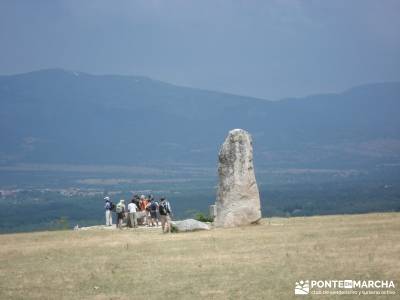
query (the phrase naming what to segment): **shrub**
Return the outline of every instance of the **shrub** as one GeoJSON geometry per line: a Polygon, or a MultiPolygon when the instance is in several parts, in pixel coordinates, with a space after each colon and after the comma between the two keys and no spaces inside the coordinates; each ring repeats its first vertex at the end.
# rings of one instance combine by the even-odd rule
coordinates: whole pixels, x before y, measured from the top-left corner
{"type": "Polygon", "coordinates": [[[201,212],[197,212],[194,217],[194,219],[202,222],[213,222],[213,218],[210,216],[206,216],[201,212]]]}

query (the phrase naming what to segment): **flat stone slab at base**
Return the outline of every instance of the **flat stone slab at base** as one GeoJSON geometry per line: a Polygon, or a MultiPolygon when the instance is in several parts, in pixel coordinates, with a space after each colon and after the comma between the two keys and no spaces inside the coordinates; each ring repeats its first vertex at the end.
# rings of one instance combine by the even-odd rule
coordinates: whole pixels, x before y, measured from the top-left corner
{"type": "MultiPolygon", "coordinates": [[[[84,231],[91,230],[119,230],[121,229],[117,228],[115,224],[111,226],[101,225],[97,225],[93,226],[83,227],[74,228],[74,230],[84,231]]],[[[159,229],[162,227],[160,226],[140,226],[136,228],[133,228],[127,227],[124,225],[123,224],[122,230],[140,230],[145,229],[143,230],[159,229]]]]}
{"type": "Polygon", "coordinates": [[[208,224],[192,219],[185,219],[187,220],[177,221],[171,221],[171,229],[177,232],[186,232],[204,230],[210,230],[210,226],[208,224]]]}
{"type": "Polygon", "coordinates": [[[74,227],[74,230],[84,230],[82,231],[91,230],[114,230],[116,229],[116,225],[109,226],[103,225],[94,225],[96,226],[79,227],[74,227]]]}

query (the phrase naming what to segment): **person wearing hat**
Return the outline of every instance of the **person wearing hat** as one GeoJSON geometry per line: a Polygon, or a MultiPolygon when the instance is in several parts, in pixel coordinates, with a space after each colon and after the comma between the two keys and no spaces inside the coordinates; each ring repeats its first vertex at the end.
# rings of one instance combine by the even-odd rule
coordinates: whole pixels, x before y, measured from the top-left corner
{"type": "Polygon", "coordinates": [[[117,219],[117,227],[121,229],[122,229],[122,225],[126,209],[125,206],[125,202],[122,198],[117,205],[116,207],[117,219]]]}
{"type": "Polygon", "coordinates": [[[109,197],[107,196],[103,199],[105,200],[105,204],[104,206],[105,210],[106,226],[112,226],[112,204],[109,197]]]}
{"type": "Polygon", "coordinates": [[[132,202],[128,204],[129,219],[130,227],[136,228],[138,227],[137,216],[137,207],[133,198],[131,201],[132,202]]]}

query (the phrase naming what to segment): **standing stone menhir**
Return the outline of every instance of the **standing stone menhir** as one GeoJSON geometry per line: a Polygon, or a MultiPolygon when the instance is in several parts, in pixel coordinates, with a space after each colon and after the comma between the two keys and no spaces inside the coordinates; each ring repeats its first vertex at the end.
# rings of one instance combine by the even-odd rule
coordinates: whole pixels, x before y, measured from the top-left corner
{"type": "Polygon", "coordinates": [[[250,134],[244,130],[240,129],[233,129],[228,135],[219,152],[219,165],[218,169],[219,177],[219,184],[216,205],[216,216],[214,222],[215,227],[231,227],[250,224],[259,221],[261,218],[260,201],[259,192],[254,173],[252,141],[250,134]]]}

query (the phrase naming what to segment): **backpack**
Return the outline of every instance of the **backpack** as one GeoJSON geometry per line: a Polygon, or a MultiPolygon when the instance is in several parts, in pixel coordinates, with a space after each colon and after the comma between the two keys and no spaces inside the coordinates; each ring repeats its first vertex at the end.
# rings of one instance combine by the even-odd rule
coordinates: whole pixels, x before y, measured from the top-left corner
{"type": "Polygon", "coordinates": [[[169,210],[166,204],[167,203],[161,203],[159,206],[159,211],[161,215],[167,215],[168,212],[169,214],[169,210]]]}
{"type": "Polygon", "coordinates": [[[122,213],[124,210],[122,206],[121,205],[117,205],[116,210],[117,213],[122,213]]]}
{"type": "Polygon", "coordinates": [[[154,202],[152,202],[150,206],[150,210],[152,211],[156,211],[157,209],[157,204],[154,202]]]}
{"type": "Polygon", "coordinates": [[[115,211],[116,207],[114,203],[112,202],[110,202],[110,209],[111,211],[115,211]]]}

